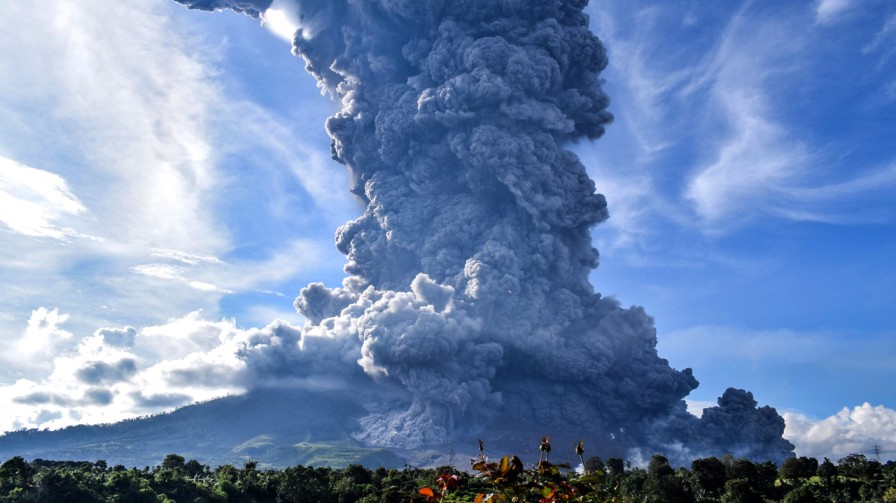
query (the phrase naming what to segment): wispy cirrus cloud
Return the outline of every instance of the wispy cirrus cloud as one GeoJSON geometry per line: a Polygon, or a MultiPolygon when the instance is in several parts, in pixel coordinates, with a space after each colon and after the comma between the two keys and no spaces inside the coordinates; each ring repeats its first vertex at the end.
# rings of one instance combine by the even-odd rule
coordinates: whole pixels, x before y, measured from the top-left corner
{"type": "Polygon", "coordinates": [[[707,229],[721,230],[764,214],[774,214],[787,188],[801,183],[808,172],[812,157],[808,146],[792,136],[775,111],[772,81],[798,69],[786,68],[802,49],[803,41],[792,33],[786,23],[767,19],[758,19],[745,8],[736,13],[699,69],[682,92],[692,103],[696,99],[709,106],[695,132],[703,145],[690,174],[690,178],[683,194],[707,229]]]}
{"type": "MultiPolygon", "coordinates": [[[[611,55],[606,84],[616,103],[617,122],[602,142],[577,148],[611,202],[611,219],[606,225],[616,236],[610,246],[635,246],[648,241],[669,224],[684,230],[693,229],[711,235],[730,234],[759,219],[822,222],[843,225],[887,222],[893,220],[885,190],[896,188],[890,177],[890,161],[865,162],[846,171],[842,148],[865,149],[861,144],[834,145],[821,141],[806,128],[837,128],[842,124],[802,124],[802,116],[815,111],[794,112],[793,102],[822,107],[830,93],[838,92],[814,76],[825,72],[825,45],[857,42],[830,40],[827,27],[814,23],[814,10],[780,7],[773,14],[752,4],[694,12],[654,5],[611,2],[592,7],[595,28],[606,42],[611,55]],[[808,80],[821,95],[808,98],[800,93],[808,80]],[[720,31],[703,26],[721,26],[720,31]]],[[[853,4],[823,1],[815,6],[828,18],[846,13],[853,4]]],[[[863,107],[862,98],[847,104],[857,113],[863,107]]],[[[858,66],[874,66],[875,60],[852,60],[858,66]]],[[[864,68],[887,79],[884,68],[864,68]]],[[[888,22],[874,40],[887,36],[888,22]]],[[[855,132],[843,129],[845,139],[855,132]]],[[[880,49],[872,43],[864,51],[880,49]]]]}
{"type": "Polygon", "coordinates": [[[207,203],[217,177],[211,145],[215,103],[220,93],[211,65],[186,49],[176,26],[168,20],[158,2],[143,0],[128,3],[102,2],[90,8],[63,2],[40,9],[11,5],[4,30],[9,36],[0,55],[0,69],[12,78],[4,79],[0,109],[8,121],[0,129],[6,141],[3,146],[16,160],[40,158],[45,169],[62,173],[96,220],[84,222],[104,236],[125,243],[167,248],[220,250],[227,246],[227,235],[214,220],[207,203]],[[49,149],[48,134],[62,142],[49,149]]]}
{"type": "Polygon", "coordinates": [[[857,8],[862,0],[819,0],[816,5],[815,11],[816,17],[816,22],[824,24],[834,22],[841,16],[847,13],[849,10],[857,8]]]}
{"type": "MultiPolygon", "coordinates": [[[[815,35],[810,27],[794,32],[792,25],[800,20],[799,14],[790,14],[790,23],[758,18],[756,14],[743,10],[732,21],[716,48],[714,56],[688,93],[704,87],[718,121],[710,121],[706,125],[719,128],[724,133],[700,135],[710,139],[704,156],[709,161],[696,164],[684,195],[691,202],[708,230],[724,231],[762,215],[798,221],[810,221],[842,224],[878,222],[892,218],[882,191],[896,188],[890,167],[864,166],[845,176],[838,174],[840,161],[833,155],[828,145],[810,143],[800,138],[801,128],[792,126],[782,104],[789,92],[783,82],[797,82],[813,71],[811,50],[817,51],[817,43],[807,43],[815,35]],[[792,63],[804,55],[810,63],[792,63]],[[873,209],[856,209],[856,202],[873,209]]],[[[831,2],[830,11],[847,7],[831,2]]]]}
{"type": "MultiPolygon", "coordinates": [[[[269,304],[258,292],[273,292],[312,268],[340,270],[332,248],[332,228],[352,203],[347,192],[326,195],[328,181],[344,176],[338,166],[326,170],[328,144],[325,138],[316,146],[307,146],[301,128],[289,129],[284,122],[297,120],[291,112],[272,111],[250,100],[242,83],[234,83],[220,71],[233,49],[224,33],[201,35],[181,8],[166,0],[138,0],[126,3],[98,0],[89,6],[57,1],[41,9],[11,4],[0,21],[4,39],[0,54],[0,157],[0,231],[0,274],[10,286],[0,293],[0,328],[9,335],[29,319],[31,311],[47,304],[77,315],[69,322],[82,333],[109,323],[140,324],[158,322],[186,308],[218,313],[222,300],[248,292],[256,303],[269,304]],[[325,236],[325,240],[305,239],[309,230],[325,236]]],[[[284,44],[283,59],[302,69],[284,44]]],[[[234,20],[255,24],[255,20],[238,16],[234,20]]],[[[313,106],[295,113],[312,115],[313,106]]],[[[277,297],[288,309],[290,300],[277,297]]]]}
{"type": "Polygon", "coordinates": [[[886,45],[887,40],[895,35],[896,35],[896,14],[891,14],[885,21],[883,25],[870,42],[861,49],[862,53],[866,54],[876,52],[874,51],[883,50],[888,53],[887,58],[891,55],[893,51],[892,46],[886,45]]]}
{"type": "Polygon", "coordinates": [[[263,291],[265,285],[276,284],[301,272],[313,269],[324,264],[322,245],[314,241],[298,239],[269,250],[267,257],[248,260],[242,259],[226,262],[214,257],[201,257],[171,250],[153,252],[153,257],[170,259],[166,262],[156,262],[141,264],[132,267],[133,271],[144,276],[181,283],[198,290],[226,293],[235,293],[239,291],[263,291]]]}
{"type": "Polygon", "coordinates": [[[672,23],[685,21],[681,17],[658,5],[633,5],[614,2],[591,3],[592,27],[604,42],[609,53],[609,65],[604,74],[607,80],[605,86],[613,100],[611,107],[616,119],[603,138],[594,144],[581,144],[573,146],[595,181],[598,191],[606,195],[609,203],[611,218],[600,226],[598,241],[601,250],[607,252],[623,249],[634,249],[649,241],[663,219],[677,220],[676,203],[666,189],[661,172],[675,148],[690,132],[681,124],[688,119],[675,108],[676,96],[696,71],[680,50],[672,57],[657,35],[672,23]]]}
{"type": "MultiPolygon", "coordinates": [[[[18,193],[29,186],[33,212],[10,211],[19,233],[1,235],[0,272],[11,287],[0,295],[0,311],[5,312],[4,333],[9,333],[40,305],[54,305],[79,315],[72,322],[95,326],[114,313],[116,304],[135,302],[134,321],[148,321],[161,303],[171,302],[163,311],[188,301],[172,292],[167,299],[142,296],[150,289],[128,265],[157,249],[178,249],[201,255],[225,253],[230,247],[230,236],[211,210],[218,171],[211,149],[214,137],[211,127],[221,90],[211,61],[196,56],[186,48],[187,29],[169,19],[164,2],[141,0],[125,3],[98,1],[90,6],[56,1],[39,9],[23,5],[9,5],[0,23],[6,41],[0,49],[0,72],[7,76],[0,83],[0,151],[16,164],[2,173],[15,173],[18,193]],[[64,238],[64,243],[37,242],[26,234],[64,238]]],[[[17,208],[30,201],[18,197],[17,208]]],[[[204,299],[196,307],[211,307],[204,299]]]]}

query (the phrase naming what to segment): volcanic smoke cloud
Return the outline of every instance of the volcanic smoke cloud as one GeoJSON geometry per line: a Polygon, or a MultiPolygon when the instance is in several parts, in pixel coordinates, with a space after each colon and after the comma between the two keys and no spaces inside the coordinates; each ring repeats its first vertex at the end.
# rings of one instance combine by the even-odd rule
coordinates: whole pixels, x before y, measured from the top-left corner
{"type": "MultiPolygon", "coordinates": [[[[302,290],[294,305],[307,320],[300,340],[307,367],[296,374],[344,380],[369,397],[358,438],[374,445],[411,448],[468,437],[479,429],[516,420],[613,441],[619,446],[691,456],[728,453],[752,458],[780,460],[792,454],[793,446],[781,437],[785,423],[772,407],[758,407],[749,392],[731,389],[699,419],[687,412],[683,398],[699,384],[689,369],[678,371],[657,355],[654,322],[640,307],[625,308],[595,292],[587,277],[598,264],[598,251],[591,246],[589,229],[608,217],[606,202],[576,156],[563,146],[577,140],[599,138],[612,120],[598,74],[607,64],[605,49],[588,27],[587,0],[301,0],[294,5],[300,24],[293,46],[323,90],[342,102],[342,109],[327,121],[334,159],[348,167],[353,183],[351,191],[367,205],[363,215],[337,229],[336,247],[348,257],[342,289],[313,284],[302,290]]],[[[270,0],[177,0],[194,9],[233,9],[257,17],[270,6],[270,0]]]]}

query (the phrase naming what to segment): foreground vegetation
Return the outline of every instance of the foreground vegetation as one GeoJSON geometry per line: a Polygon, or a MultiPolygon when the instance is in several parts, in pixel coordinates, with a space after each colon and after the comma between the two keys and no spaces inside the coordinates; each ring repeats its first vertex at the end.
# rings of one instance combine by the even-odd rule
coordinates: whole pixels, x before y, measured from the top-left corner
{"type": "Polygon", "coordinates": [[[356,464],[343,469],[297,466],[280,470],[261,469],[252,461],[239,468],[228,464],[214,469],[172,453],[158,466],[141,468],[110,467],[104,462],[60,462],[12,458],[0,465],[0,502],[305,502],[309,503],[490,502],[512,501],[541,503],[578,502],[622,503],[627,502],[896,502],[896,464],[892,461],[883,464],[860,455],[850,455],[836,463],[803,457],[789,459],[779,468],[770,462],[758,463],[730,457],[697,459],[688,468],[673,468],[664,456],[654,455],[646,468],[634,468],[620,459],[584,458],[581,446],[576,450],[577,464],[584,463],[584,473],[569,471],[569,465],[549,463],[550,443],[542,443],[542,460],[528,468],[515,456],[490,461],[483,456],[473,461],[470,474],[447,467],[436,469],[368,469],[356,464]]]}

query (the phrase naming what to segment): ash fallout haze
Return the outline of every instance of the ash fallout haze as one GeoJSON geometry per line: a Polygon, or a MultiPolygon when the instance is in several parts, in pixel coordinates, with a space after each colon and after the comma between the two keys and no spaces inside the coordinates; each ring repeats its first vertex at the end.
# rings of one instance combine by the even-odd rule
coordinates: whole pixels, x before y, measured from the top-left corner
{"type": "Polygon", "coordinates": [[[896,7],[891,3],[822,1],[798,8],[753,1],[738,6],[537,0],[197,0],[117,2],[96,1],[84,9],[63,2],[41,12],[12,6],[0,21],[11,42],[2,49],[0,107],[0,223],[5,291],[0,296],[4,368],[0,373],[0,430],[94,423],[166,410],[198,400],[272,387],[327,393],[352,389],[360,412],[352,438],[367,445],[403,450],[467,444],[491,434],[507,445],[546,433],[632,456],[662,452],[679,460],[723,454],[780,461],[793,453],[829,457],[896,447],[894,332],[896,231],[896,7]]]}

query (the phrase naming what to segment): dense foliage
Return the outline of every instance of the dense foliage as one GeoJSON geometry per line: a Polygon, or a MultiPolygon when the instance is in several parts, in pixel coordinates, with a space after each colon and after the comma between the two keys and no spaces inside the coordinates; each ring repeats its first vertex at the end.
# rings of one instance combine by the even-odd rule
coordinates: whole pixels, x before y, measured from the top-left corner
{"type": "Polygon", "coordinates": [[[297,466],[280,470],[262,469],[251,460],[240,467],[225,465],[214,469],[172,453],[156,467],[128,468],[121,465],[110,467],[103,461],[87,462],[28,460],[16,456],[0,464],[0,502],[257,502],[362,503],[510,501],[546,503],[567,501],[612,503],[635,502],[896,502],[896,463],[889,461],[883,464],[860,455],[849,455],[836,463],[802,457],[789,459],[781,466],[728,457],[696,459],[689,469],[672,467],[664,456],[653,455],[646,468],[633,467],[619,458],[577,457],[586,473],[569,472],[567,464],[551,464],[545,451],[543,460],[527,468],[515,455],[492,461],[485,458],[475,459],[470,473],[448,469],[368,469],[356,464],[343,469],[297,466]]]}

